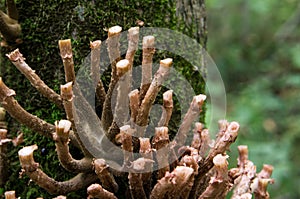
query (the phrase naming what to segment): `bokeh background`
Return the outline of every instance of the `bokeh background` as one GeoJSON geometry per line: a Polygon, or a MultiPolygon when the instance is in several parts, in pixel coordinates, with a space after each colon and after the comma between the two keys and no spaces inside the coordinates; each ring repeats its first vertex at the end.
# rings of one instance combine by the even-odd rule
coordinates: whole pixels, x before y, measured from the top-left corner
{"type": "Polygon", "coordinates": [[[300,111],[300,2],[296,0],[229,0],[225,1],[215,0],[208,0],[207,4],[208,16],[208,51],[218,67],[222,76],[226,88],[227,98],[227,119],[240,121],[241,127],[241,132],[236,144],[231,147],[232,151],[230,160],[231,164],[236,164],[236,145],[247,144],[249,148],[249,158],[254,161],[259,171],[264,163],[272,164],[274,168],[273,178],[277,180],[275,184],[269,187],[271,198],[300,198],[299,186],[300,182],[300,111]]]}

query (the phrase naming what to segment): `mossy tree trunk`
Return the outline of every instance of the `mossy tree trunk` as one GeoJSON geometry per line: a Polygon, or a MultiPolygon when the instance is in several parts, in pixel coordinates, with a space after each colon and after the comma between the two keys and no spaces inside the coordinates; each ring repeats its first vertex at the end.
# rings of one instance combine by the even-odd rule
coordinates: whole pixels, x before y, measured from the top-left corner
{"type": "MultiPolygon", "coordinates": [[[[17,46],[26,58],[26,62],[32,67],[45,82],[57,92],[59,92],[59,85],[63,83],[64,76],[63,67],[57,46],[58,40],[63,39],[71,38],[74,54],[75,71],[79,69],[79,65],[88,54],[90,49],[88,43],[96,39],[104,40],[107,34],[104,28],[108,28],[117,24],[123,27],[124,30],[137,25],[137,21],[143,21],[145,27],[162,27],[183,30],[184,33],[197,39],[203,47],[206,47],[206,22],[202,14],[193,16],[191,21],[183,17],[183,13],[178,14],[181,8],[176,10],[176,1],[170,0],[125,0],[105,1],[101,0],[97,1],[69,0],[35,0],[31,1],[23,0],[17,0],[17,6],[19,13],[19,22],[22,28],[22,37],[23,43],[17,46]],[[194,22],[199,25],[194,26],[194,22]]],[[[20,104],[30,112],[44,119],[48,122],[53,124],[55,121],[66,117],[55,104],[51,104],[39,94],[13,65],[9,61],[4,55],[9,52],[6,48],[1,48],[0,65],[0,74],[8,86],[14,89],[18,95],[20,104]]],[[[37,135],[26,138],[26,134],[29,130],[21,126],[10,118],[9,121],[10,137],[15,136],[16,132],[20,130],[25,131],[25,143],[19,147],[15,148],[9,145],[11,151],[9,155],[11,166],[8,172],[11,177],[3,189],[15,189],[20,197],[37,197],[41,191],[37,186],[33,185],[25,189],[23,185],[28,183],[29,178],[18,179],[19,166],[17,156],[17,150],[23,146],[38,143],[40,147],[38,161],[43,165],[47,165],[51,162],[58,164],[57,156],[54,152],[55,146],[48,138],[41,137],[37,135]],[[18,183],[15,181],[23,181],[18,183]]],[[[190,71],[186,77],[194,88],[196,93],[204,93],[204,81],[199,81],[199,77],[200,73],[188,67],[184,67],[179,71],[183,73],[190,71]]],[[[43,169],[54,177],[65,179],[69,177],[63,169],[50,165],[43,169]]],[[[197,5],[192,12],[204,13],[204,1],[199,1],[201,5],[197,5]]],[[[104,83],[105,88],[109,82],[104,83]]],[[[186,6],[183,10],[188,10],[186,6]]],[[[202,116],[201,121],[205,120],[202,116]]],[[[178,0],[177,5],[181,2],[178,0]]]]}

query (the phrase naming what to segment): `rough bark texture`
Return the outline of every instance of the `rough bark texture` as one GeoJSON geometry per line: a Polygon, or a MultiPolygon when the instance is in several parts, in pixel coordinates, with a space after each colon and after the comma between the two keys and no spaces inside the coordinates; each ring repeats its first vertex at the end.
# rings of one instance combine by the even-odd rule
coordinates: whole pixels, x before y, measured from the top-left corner
{"type": "Polygon", "coordinates": [[[7,179],[8,175],[7,171],[8,167],[7,157],[7,144],[12,140],[8,139],[7,138],[7,124],[5,120],[5,118],[6,112],[4,108],[0,107],[0,186],[3,186],[5,183],[7,179]]]}
{"type": "Polygon", "coordinates": [[[19,49],[16,49],[16,50],[6,55],[8,56],[8,57],[11,61],[16,67],[30,82],[38,91],[40,93],[51,101],[55,103],[58,107],[62,108],[62,101],[60,96],[45,84],[35,72],[35,71],[30,68],[25,61],[25,59],[21,53],[20,54],[19,49]]]}
{"type": "Polygon", "coordinates": [[[27,174],[30,178],[32,180],[47,191],[52,194],[66,194],[73,191],[80,189],[87,186],[92,183],[97,179],[96,175],[92,173],[80,173],[78,174],[73,178],[69,180],[61,182],[56,181],[52,178],[51,178],[46,174],[39,168],[39,164],[34,161],[33,155],[33,151],[37,149],[37,145],[31,145],[33,146],[29,146],[25,147],[19,151],[19,158],[22,166],[23,172],[27,174]]]}

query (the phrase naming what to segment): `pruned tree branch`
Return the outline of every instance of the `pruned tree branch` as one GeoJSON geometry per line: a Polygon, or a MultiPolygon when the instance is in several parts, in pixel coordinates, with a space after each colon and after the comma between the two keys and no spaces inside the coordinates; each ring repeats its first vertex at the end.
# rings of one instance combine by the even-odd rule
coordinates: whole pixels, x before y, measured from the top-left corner
{"type": "Polygon", "coordinates": [[[58,107],[62,108],[62,100],[59,94],[58,94],[46,85],[35,72],[35,71],[30,68],[25,61],[25,59],[18,49],[17,49],[12,52],[6,55],[10,60],[16,67],[30,82],[32,86],[34,86],[37,90],[39,92],[45,97],[56,104],[58,107]]]}
{"type": "Polygon", "coordinates": [[[97,178],[96,174],[92,173],[80,173],[78,174],[73,178],[69,180],[61,182],[56,181],[52,178],[51,178],[46,174],[39,168],[39,164],[35,162],[33,157],[33,153],[37,148],[36,144],[31,146],[29,146],[22,148],[19,152],[19,157],[23,171],[36,183],[41,187],[48,191],[49,193],[54,194],[64,194],[77,190],[81,189],[85,187],[94,182],[97,178]]]}

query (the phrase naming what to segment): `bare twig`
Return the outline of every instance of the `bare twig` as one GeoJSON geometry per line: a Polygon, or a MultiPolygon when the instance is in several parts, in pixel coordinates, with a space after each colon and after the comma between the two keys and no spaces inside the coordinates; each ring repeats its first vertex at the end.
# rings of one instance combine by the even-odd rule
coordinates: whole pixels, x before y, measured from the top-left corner
{"type": "Polygon", "coordinates": [[[97,178],[96,174],[90,173],[80,173],[78,174],[73,178],[69,180],[61,182],[56,181],[52,178],[51,178],[47,175],[40,169],[39,168],[39,164],[34,161],[33,155],[33,151],[37,149],[37,145],[31,145],[33,146],[28,146],[21,149],[18,153],[22,168],[25,173],[29,176],[31,180],[35,182],[41,187],[48,191],[49,193],[54,194],[64,194],[81,189],[85,187],[94,182],[97,178]]]}
{"type": "Polygon", "coordinates": [[[103,108],[101,119],[104,130],[107,131],[111,125],[113,121],[113,113],[111,105],[111,100],[114,89],[119,79],[117,72],[116,64],[120,59],[119,42],[120,34],[122,30],[123,29],[119,26],[116,26],[109,28],[108,33],[107,46],[110,60],[112,73],[111,71],[111,79],[107,93],[104,103],[103,108]]]}
{"type": "Polygon", "coordinates": [[[163,95],[163,110],[161,118],[157,125],[158,127],[162,126],[166,126],[167,127],[172,115],[173,105],[173,101],[172,97],[173,95],[173,91],[171,90],[167,90],[163,95]]]}
{"type": "Polygon", "coordinates": [[[206,189],[201,195],[199,198],[200,199],[220,198],[225,198],[232,185],[230,184],[228,174],[228,164],[227,160],[228,156],[219,154],[213,158],[213,162],[215,166],[215,176],[212,177],[207,188],[206,189]]]}
{"type": "Polygon", "coordinates": [[[61,164],[65,169],[71,172],[75,172],[75,173],[91,171],[92,169],[92,159],[85,157],[83,159],[79,160],[75,160],[70,153],[68,144],[69,140],[69,133],[71,125],[71,122],[67,120],[62,120],[58,122],[56,122],[56,132],[54,135],[55,144],[58,157],[61,164]]]}
{"type": "Polygon", "coordinates": [[[73,57],[72,48],[71,44],[71,40],[69,39],[65,39],[67,40],[59,40],[59,44],[60,54],[63,62],[65,74],[65,81],[68,82],[73,82],[74,84],[75,78],[74,64],[73,57]]]}
{"type": "Polygon", "coordinates": [[[59,94],[58,94],[46,85],[35,72],[35,71],[31,69],[29,65],[25,62],[25,59],[18,49],[17,49],[12,52],[6,55],[10,60],[23,75],[29,80],[33,87],[35,87],[38,91],[40,93],[51,101],[55,103],[58,107],[62,108],[62,100],[59,94]]]}
{"type": "Polygon", "coordinates": [[[94,162],[95,172],[100,180],[103,187],[105,189],[113,193],[116,193],[118,190],[118,185],[115,180],[112,174],[109,170],[109,166],[107,165],[105,160],[103,159],[95,159],[94,162]]]}
{"type": "Polygon", "coordinates": [[[87,189],[88,197],[88,199],[97,198],[113,199],[117,199],[117,197],[112,193],[102,188],[102,186],[98,184],[94,184],[90,185],[87,189]]]}
{"type": "Polygon", "coordinates": [[[97,40],[90,43],[91,53],[91,75],[94,85],[96,88],[96,99],[97,97],[96,105],[97,107],[100,106],[102,111],[102,107],[105,100],[106,94],[103,84],[100,78],[100,57],[101,53],[100,49],[101,45],[101,41],[99,40],[97,40]]]}
{"type": "Polygon", "coordinates": [[[165,176],[161,179],[158,182],[153,189],[150,196],[150,199],[162,199],[181,198],[185,199],[187,198],[192,187],[192,185],[194,181],[194,170],[191,168],[183,166],[178,166],[171,173],[167,172],[165,176]]]}
{"type": "Polygon", "coordinates": [[[202,94],[195,96],[192,101],[188,110],[188,111],[184,117],[184,118],[180,126],[176,136],[175,141],[178,146],[183,146],[186,140],[187,134],[193,122],[198,116],[202,110],[202,106],[206,98],[206,96],[202,94]]]}
{"type": "MultiPolygon", "coordinates": [[[[136,120],[136,124],[141,127],[145,128],[148,122],[148,117],[153,103],[157,95],[161,88],[162,84],[168,75],[171,66],[173,61],[170,57],[166,59],[160,61],[160,66],[154,77],[154,78],[144,98],[141,103],[136,120]]],[[[142,137],[144,133],[145,132],[139,132],[139,136],[142,137]]]]}
{"type": "Polygon", "coordinates": [[[169,162],[169,149],[168,145],[170,141],[169,138],[168,132],[168,128],[166,127],[156,127],[155,130],[155,135],[152,142],[153,148],[156,149],[156,157],[158,164],[159,169],[158,172],[158,179],[160,179],[165,176],[166,171],[170,171],[169,162]]]}
{"type": "Polygon", "coordinates": [[[141,103],[145,96],[150,86],[152,79],[152,62],[153,56],[155,52],[155,38],[152,36],[147,36],[143,37],[143,50],[142,69],[142,77],[140,91],[140,103],[141,103]]]}
{"type": "Polygon", "coordinates": [[[0,79],[0,102],[9,114],[19,122],[25,125],[34,131],[40,133],[40,134],[48,137],[52,137],[52,135],[55,131],[55,126],[51,124],[50,124],[43,120],[29,113],[20,106],[13,96],[15,95],[15,91],[10,89],[6,86],[2,80],[1,76],[0,79]]]}

